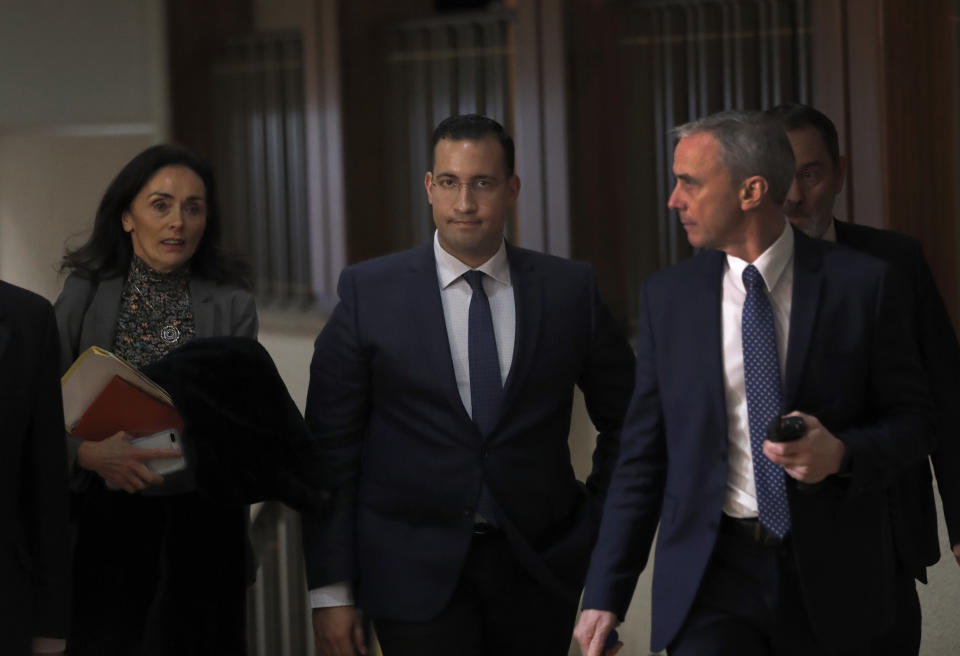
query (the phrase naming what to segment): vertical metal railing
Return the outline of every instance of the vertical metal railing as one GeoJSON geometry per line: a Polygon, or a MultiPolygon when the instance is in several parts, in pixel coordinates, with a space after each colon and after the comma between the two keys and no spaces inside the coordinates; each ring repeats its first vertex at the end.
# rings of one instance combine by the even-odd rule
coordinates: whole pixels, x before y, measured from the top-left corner
{"type": "Polygon", "coordinates": [[[220,182],[224,239],[249,258],[253,268],[255,291],[265,305],[301,308],[312,302],[306,186],[306,156],[304,148],[304,89],[302,39],[298,33],[281,32],[232,38],[221,50],[212,74],[215,101],[216,133],[214,162],[220,182]]]}
{"type": "Polygon", "coordinates": [[[255,507],[251,523],[251,536],[258,561],[257,581],[248,593],[248,648],[250,656],[315,656],[308,593],[306,589],[299,514],[279,503],[271,502],[255,507]]]}
{"type": "Polygon", "coordinates": [[[436,123],[452,114],[478,112],[494,118],[510,129],[512,118],[509,66],[510,52],[509,31],[515,15],[510,9],[477,13],[457,13],[391,25],[385,32],[385,53],[389,84],[385,101],[390,110],[387,114],[389,120],[385,185],[395,202],[391,208],[392,241],[397,249],[425,242],[432,230],[429,209],[423,198],[423,177],[430,165],[430,138],[436,123]]]}
{"type": "Polygon", "coordinates": [[[670,128],[722,109],[765,109],[785,101],[807,102],[810,96],[809,0],[623,0],[620,4],[621,43],[624,56],[626,116],[646,118],[625,124],[626,155],[636,160],[629,168],[654,173],[629,186],[627,206],[636,211],[628,226],[632,252],[646,254],[631,261],[631,286],[627,302],[630,317],[635,315],[636,291],[643,277],[689,256],[691,250],[672,212],[667,211],[666,202],[673,187],[672,162],[674,143],[669,133],[670,128]]]}

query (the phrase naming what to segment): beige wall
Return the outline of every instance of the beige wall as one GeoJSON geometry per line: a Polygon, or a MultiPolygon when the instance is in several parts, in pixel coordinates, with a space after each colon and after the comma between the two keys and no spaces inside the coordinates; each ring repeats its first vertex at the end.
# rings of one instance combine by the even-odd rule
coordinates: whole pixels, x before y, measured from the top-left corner
{"type": "Polygon", "coordinates": [[[163,139],[166,132],[167,102],[162,0],[93,0],[70,2],[63,0],[5,0],[0,6],[0,87],[4,100],[0,104],[0,277],[53,298],[61,286],[55,270],[67,239],[90,228],[97,203],[107,184],[123,164],[144,147],[163,139]]]}
{"type": "Polygon", "coordinates": [[[0,86],[4,99],[0,106],[0,125],[27,125],[128,124],[145,122],[158,125],[161,133],[167,109],[162,0],[4,0],[0,5],[0,86]]]}
{"type": "Polygon", "coordinates": [[[15,132],[0,136],[0,278],[35,291],[53,300],[62,285],[57,266],[67,240],[74,244],[88,234],[99,199],[110,180],[130,157],[155,141],[154,134],[138,134],[123,136],[71,136],[57,133],[15,132]]]}

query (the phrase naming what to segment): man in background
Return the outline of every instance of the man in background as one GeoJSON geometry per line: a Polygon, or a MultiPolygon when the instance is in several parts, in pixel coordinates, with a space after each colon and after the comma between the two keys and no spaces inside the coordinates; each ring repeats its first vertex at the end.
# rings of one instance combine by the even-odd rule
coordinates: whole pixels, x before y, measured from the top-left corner
{"type": "Polygon", "coordinates": [[[840,153],[836,127],[828,117],[812,107],[791,103],[776,107],[768,112],[782,120],[792,146],[796,162],[796,173],[782,209],[793,224],[811,237],[836,242],[889,262],[907,283],[907,293],[900,311],[908,320],[938,412],[934,453],[904,474],[891,493],[891,508],[899,566],[898,609],[895,632],[885,638],[877,653],[918,654],[920,645],[921,615],[914,579],[926,582],[926,569],[940,559],[937,519],[930,466],[935,470],[953,556],[960,565],[960,437],[953,422],[948,419],[960,396],[960,349],[944,304],[918,241],[902,234],[836,220],[832,209],[845,181],[847,161],[840,153]]]}
{"type": "Polygon", "coordinates": [[[53,310],[49,303],[37,295],[0,281],[0,429],[5,457],[0,458],[0,523],[3,537],[0,552],[0,653],[5,655],[62,654],[65,647],[70,600],[67,472],[62,403],[59,382],[59,345],[53,310]]]}

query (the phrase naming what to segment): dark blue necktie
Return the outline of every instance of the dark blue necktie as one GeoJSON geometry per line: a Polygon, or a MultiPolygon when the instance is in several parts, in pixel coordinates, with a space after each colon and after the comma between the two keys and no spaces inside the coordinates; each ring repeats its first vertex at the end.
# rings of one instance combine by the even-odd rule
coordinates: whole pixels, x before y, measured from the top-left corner
{"type": "Polygon", "coordinates": [[[791,526],[790,514],[787,501],[784,469],[770,461],[761,451],[768,426],[774,418],[782,414],[782,398],[776,336],[772,308],[766,293],[764,281],[757,268],[750,264],[744,271],[742,278],[747,292],[742,313],[742,340],[749,429],[760,524],[782,539],[789,531],[791,526]]]}
{"type": "MultiPolygon", "coordinates": [[[[492,429],[499,416],[502,394],[501,374],[490,305],[482,284],[484,273],[476,269],[462,274],[472,290],[468,319],[468,348],[471,400],[471,416],[484,439],[492,429]]],[[[494,501],[485,483],[480,488],[476,512],[487,522],[493,525],[499,525],[498,515],[494,501]]]]}
{"type": "Polygon", "coordinates": [[[473,290],[469,307],[468,328],[468,346],[472,418],[484,437],[491,431],[499,415],[502,393],[501,375],[490,306],[482,284],[484,273],[477,270],[471,270],[462,275],[473,290]]]}

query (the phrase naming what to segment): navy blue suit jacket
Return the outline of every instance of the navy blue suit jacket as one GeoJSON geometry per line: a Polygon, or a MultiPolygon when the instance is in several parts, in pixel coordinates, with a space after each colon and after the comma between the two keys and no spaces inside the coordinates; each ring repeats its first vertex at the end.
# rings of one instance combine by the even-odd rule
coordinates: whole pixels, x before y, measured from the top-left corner
{"type": "Polygon", "coordinates": [[[576,605],[599,522],[601,503],[616,457],[619,432],[632,387],[633,354],[598,294],[590,266],[507,245],[517,312],[516,345],[499,422],[484,440],[463,407],[456,385],[431,241],[423,247],[351,266],[340,276],[338,305],[316,342],[306,412],[307,423],[327,453],[328,479],[335,488],[333,515],[321,524],[305,519],[305,549],[310,587],[346,580],[355,584],[359,604],[375,616],[407,620],[427,620],[441,611],[454,589],[470,543],[481,481],[485,482],[500,509],[500,519],[514,552],[538,581],[576,605]],[[599,432],[593,470],[585,485],[577,483],[570,461],[568,437],[575,384],[582,389],[590,416],[599,432]]]}
{"type": "MultiPolygon", "coordinates": [[[[837,242],[890,262],[906,282],[906,299],[902,309],[917,344],[923,366],[938,413],[936,449],[930,456],[935,471],[951,545],[960,543],[960,436],[950,418],[960,395],[960,349],[949,316],[918,241],[908,236],[890,231],[836,221],[837,242]]],[[[924,460],[908,471],[891,493],[891,502],[898,553],[905,568],[922,581],[926,581],[925,568],[937,562],[940,556],[937,517],[929,463],[924,460]]]]}
{"type": "MultiPolygon", "coordinates": [[[[795,230],[794,276],[784,393],[786,409],[811,413],[846,444],[851,473],[829,477],[811,490],[799,491],[791,478],[787,479],[792,521],[791,543],[813,629],[824,645],[839,647],[857,644],[880,629],[893,612],[893,551],[886,490],[907,464],[921,461],[929,451],[929,404],[923,376],[893,305],[897,298],[885,263],[845,248],[812,240],[795,230]]],[[[659,526],[653,586],[652,648],[662,650],[676,635],[692,605],[717,537],[728,472],[728,443],[721,340],[721,299],[725,254],[708,251],[649,278],[640,295],[635,392],[623,428],[620,456],[607,497],[599,539],[593,554],[584,595],[584,608],[611,610],[623,617],[659,526]]]]}

